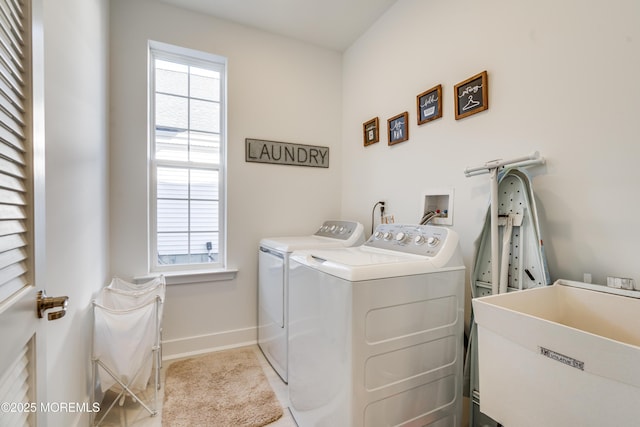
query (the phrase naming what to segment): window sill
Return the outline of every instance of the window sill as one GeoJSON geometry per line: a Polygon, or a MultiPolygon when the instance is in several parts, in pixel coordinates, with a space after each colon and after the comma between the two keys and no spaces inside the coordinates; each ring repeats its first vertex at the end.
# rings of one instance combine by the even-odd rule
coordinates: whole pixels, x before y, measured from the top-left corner
{"type": "Polygon", "coordinates": [[[152,273],[144,276],[136,277],[135,280],[140,282],[152,279],[161,274],[165,276],[166,285],[194,284],[199,283],[204,283],[220,281],[227,281],[235,279],[238,272],[238,269],[229,268],[225,269],[208,270],[190,271],[171,271],[152,273]]]}

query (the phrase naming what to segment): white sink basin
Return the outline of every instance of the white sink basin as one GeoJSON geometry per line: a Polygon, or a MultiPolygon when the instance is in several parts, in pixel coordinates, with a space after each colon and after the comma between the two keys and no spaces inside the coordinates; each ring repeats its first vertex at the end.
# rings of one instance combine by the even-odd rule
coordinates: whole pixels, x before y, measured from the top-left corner
{"type": "Polygon", "coordinates": [[[538,426],[552,427],[557,426],[640,426],[640,292],[616,290],[602,286],[565,281],[558,281],[552,286],[473,299],[474,316],[478,327],[478,344],[480,411],[507,427],[538,426]]]}

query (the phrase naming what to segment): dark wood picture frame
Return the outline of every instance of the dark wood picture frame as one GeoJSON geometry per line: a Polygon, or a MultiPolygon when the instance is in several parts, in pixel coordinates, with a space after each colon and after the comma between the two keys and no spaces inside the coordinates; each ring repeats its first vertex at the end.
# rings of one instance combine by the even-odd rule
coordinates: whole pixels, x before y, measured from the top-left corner
{"type": "Polygon", "coordinates": [[[420,125],[424,124],[442,117],[442,85],[438,85],[416,96],[417,116],[417,124],[420,125]]]}
{"type": "Polygon", "coordinates": [[[388,145],[393,145],[405,141],[409,140],[409,131],[408,112],[404,112],[388,119],[388,145]]]}
{"type": "Polygon", "coordinates": [[[372,144],[379,142],[379,119],[380,118],[376,117],[364,123],[363,124],[363,131],[364,145],[365,147],[372,144]]]}
{"type": "Polygon", "coordinates": [[[455,119],[458,120],[488,109],[488,77],[487,70],[475,75],[456,85],[454,90],[455,108],[455,119]]]}

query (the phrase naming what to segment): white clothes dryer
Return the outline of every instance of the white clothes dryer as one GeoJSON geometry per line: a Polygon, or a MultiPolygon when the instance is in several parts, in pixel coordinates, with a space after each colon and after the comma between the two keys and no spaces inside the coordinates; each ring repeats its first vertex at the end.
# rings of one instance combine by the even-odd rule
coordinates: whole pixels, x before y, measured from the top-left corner
{"type": "Polygon", "coordinates": [[[364,244],[364,226],[358,222],[350,221],[326,221],[313,235],[304,236],[264,238],[260,241],[259,251],[258,304],[258,344],[266,358],[285,383],[288,381],[288,350],[288,280],[287,275],[290,254],[295,250],[312,248],[347,247],[364,244]]]}
{"type": "Polygon", "coordinates": [[[332,426],[357,427],[400,426],[461,426],[465,270],[456,232],[437,226],[382,224],[364,245],[351,248],[298,250],[291,255],[289,278],[289,394],[291,411],[300,427],[332,426]]]}

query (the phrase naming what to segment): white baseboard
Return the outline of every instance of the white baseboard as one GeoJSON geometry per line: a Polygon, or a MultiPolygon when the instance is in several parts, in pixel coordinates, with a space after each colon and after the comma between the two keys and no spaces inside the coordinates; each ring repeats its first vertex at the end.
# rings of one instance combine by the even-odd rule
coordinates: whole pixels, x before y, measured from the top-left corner
{"type": "Polygon", "coordinates": [[[244,346],[257,344],[257,327],[248,328],[226,331],[210,334],[162,341],[162,359],[167,361],[217,351],[244,346]]]}

